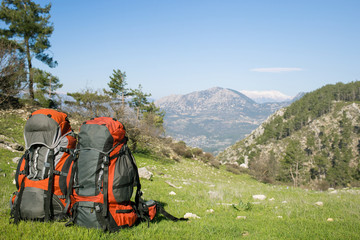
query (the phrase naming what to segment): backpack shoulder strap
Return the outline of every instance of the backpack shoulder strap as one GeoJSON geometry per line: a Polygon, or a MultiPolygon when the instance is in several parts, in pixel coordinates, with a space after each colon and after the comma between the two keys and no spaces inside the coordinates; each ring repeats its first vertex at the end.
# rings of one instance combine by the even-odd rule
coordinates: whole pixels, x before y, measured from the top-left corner
{"type": "Polygon", "coordinates": [[[66,193],[65,202],[66,203],[65,207],[63,211],[63,215],[67,215],[71,202],[71,197],[73,190],[75,173],[77,166],[77,162],[78,156],[74,149],[71,149],[69,153],[70,153],[72,160],[73,164],[72,166],[70,178],[68,186],[66,193]]]}
{"type": "Polygon", "coordinates": [[[131,152],[126,143],[125,141],[125,148],[126,154],[128,154],[131,158],[131,162],[135,171],[136,176],[135,176],[137,191],[136,189],[135,202],[136,206],[139,206],[140,204],[140,199],[142,195],[141,188],[140,178],[139,175],[138,170],[134,157],[131,152]]]}
{"type": "Polygon", "coordinates": [[[172,215],[166,211],[165,210],[161,204],[157,203],[156,203],[157,204],[156,206],[157,212],[161,214],[168,219],[174,221],[174,222],[179,221],[186,221],[189,219],[185,218],[178,218],[172,215]]]}
{"type": "MultiPolygon", "coordinates": [[[[12,205],[10,221],[11,223],[11,219],[14,219],[13,223],[16,224],[18,224],[20,220],[21,216],[20,215],[20,207],[22,199],[23,192],[25,187],[25,180],[23,177],[20,184],[18,181],[19,180],[16,180],[17,184],[17,187],[19,190],[16,197],[17,198],[13,205],[12,205]]],[[[21,174],[27,175],[29,167],[29,150],[26,150],[26,151],[23,157],[25,162],[24,172],[22,173],[21,174]]],[[[20,174],[20,169],[21,161],[18,164],[17,171],[17,175],[20,174]]]]}

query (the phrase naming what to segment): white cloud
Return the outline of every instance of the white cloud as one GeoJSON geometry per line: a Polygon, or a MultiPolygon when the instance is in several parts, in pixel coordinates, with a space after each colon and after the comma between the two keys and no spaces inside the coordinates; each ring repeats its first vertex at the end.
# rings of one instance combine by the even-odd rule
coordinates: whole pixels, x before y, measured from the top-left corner
{"type": "Polygon", "coordinates": [[[288,72],[299,71],[303,71],[303,69],[301,68],[253,68],[255,69],[250,69],[250,71],[259,72],[267,72],[271,73],[288,72]]]}

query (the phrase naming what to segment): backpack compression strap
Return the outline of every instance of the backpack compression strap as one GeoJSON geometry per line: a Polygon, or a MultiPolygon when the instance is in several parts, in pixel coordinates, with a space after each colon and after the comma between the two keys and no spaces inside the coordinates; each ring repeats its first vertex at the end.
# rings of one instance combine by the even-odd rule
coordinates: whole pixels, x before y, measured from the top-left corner
{"type": "Polygon", "coordinates": [[[14,224],[18,224],[20,220],[20,207],[22,199],[24,188],[25,183],[24,178],[21,183],[20,190],[17,196],[17,200],[14,206],[12,207],[14,208],[12,212],[13,216],[10,217],[13,218],[14,218],[14,224]]]}

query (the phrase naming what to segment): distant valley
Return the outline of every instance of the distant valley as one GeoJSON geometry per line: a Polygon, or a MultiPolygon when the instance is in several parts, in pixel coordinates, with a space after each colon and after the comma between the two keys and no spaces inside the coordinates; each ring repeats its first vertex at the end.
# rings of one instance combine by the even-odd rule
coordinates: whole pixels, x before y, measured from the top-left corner
{"type": "Polygon", "coordinates": [[[209,89],[190,93],[183,95],[173,95],[165,97],[155,101],[156,105],[166,112],[165,121],[166,134],[178,140],[181,140],[193,147],[197,147],[201,148],[205,151],[216,154],[222,151],[227,147],[242,139],[256,128],[273,113],[277,110],[290,104],[293,100],[282,102],[258,103],[248,97],[244,94],[234,90],[217,87],[209,89]]]}

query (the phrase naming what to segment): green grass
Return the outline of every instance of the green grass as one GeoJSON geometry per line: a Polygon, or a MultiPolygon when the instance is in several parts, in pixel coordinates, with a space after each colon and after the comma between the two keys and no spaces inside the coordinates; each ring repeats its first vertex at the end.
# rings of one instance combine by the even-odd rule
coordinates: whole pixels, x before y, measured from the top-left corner
{"type": "Polygon", "coordinates": [[[297,188],[259,183],[247,175],[235,175],[222,168],[216,169],[192,160],[183,160],[179,162],[163,159],[156,159],[141,155],[135,155],[139,167],[147,167],[154,175],[151,181],[141,180],[145,200],[151,199],[162,202],[168,212],[178,217],[182,217],[188,212],[196,214],[201,219],[191,219],[186,222],[173,222],[157,216],[148,228],[147,223],[142,223],[132,228],[122,230],[116,233],[104,233],[100,230],[77,227],[65,227],[65,222],[56,222],[50,223],[23,221],[18,225],[9,224],[10,211],[9,206],[9,198],[16,189],[13,183],[15,166],[11,159],[22,154],[0,149],[0,194],[0,239],[149,239],[304,239],[360,239],[360,189],[338,190],[337,193],[313,191],[297,188]],[[251,197],[257,194],[263,194],[267,197],[264,201],[255,200],[251,197]],[[315,206],[318,201],[323,202],[323,206],[315,206]],[[168,195],[171,191],[175,192],[176,196],[168,195]],[[172,187],[166,182],[170,182],[178,188],[172,187]],[[236,219],[238,215],[246,219],[236,219]],[[326,221],[333,217],[333,222],[326,221]],[[207,212],[213,208],[213,213],[207,212]]]}
{"type": "Polygon", "coordinates": [[[23,135],[23,131],[26,120],[20,118],[18,115],[14,114],[6,114],[5,116],[3,115],[0,116],[0,135],[3,135],[8,137],[14,141],[20,144],[24,145],[25,143],[23,135]]]}
{"type": "Polygon", "coordinates": [[[0,236],[4,239],[58,239],[62,238],[69,239],[237,239],[243,237],[247,239],[360,239],[360,219],[359,215],[360,205],[359,191],[354,189],[338,191],[335,195],[329,192],[308,191],[298,188],[291,188],[261,184],[246,175],[234,175],[222,169],[215,169],[197,162],[186,160],[176,163],[168,161],[156,161],[145,156],[136,155],[137,162],[139,167],[145,166],[154,173],[152,181],[142,180],[142,186],[145,199],[153,199],[164,203],[166,211],[181,218],[187,211],[198,215],[201,219],[191,219],[186,222],[172,222],[159,216],[148,228],[146,223],[111,234],[98,230],[75,227],[65,227],[63,222],[50,223],[32,222],[22,222],[18,225],[9,224],[9,214],[8,201],[12,192],[16,190],[12,182],[13,178],[12,173],[16,166],[11,160],[16,154],[0,149],[1,158],[0,167],[6,175],[0,178],[1,189],[0,236]],[[251,195],[262,194],[267,196],[267,200],[253,200],[251,195]],[[241,208],[241,204],[251,203],[251,209],[241,208]],[[314,204],[321,200],[324,205],[320,207],[314,204]],[[165,182],[169,181],[180,189],[174,188],[165,182]],[[236,219],[237,216],[245,216],[247,219],[236,219]],[[176,196],[168,195],[171,191],[175,192],[176,196]],[[333,218],[334,222],[328,222],[327,218],[333,218]],[[210,209],[214,209],[213,214],[206,211],[210,209]],[[229,204],[235,204],[235,208],[229,204]]]}

